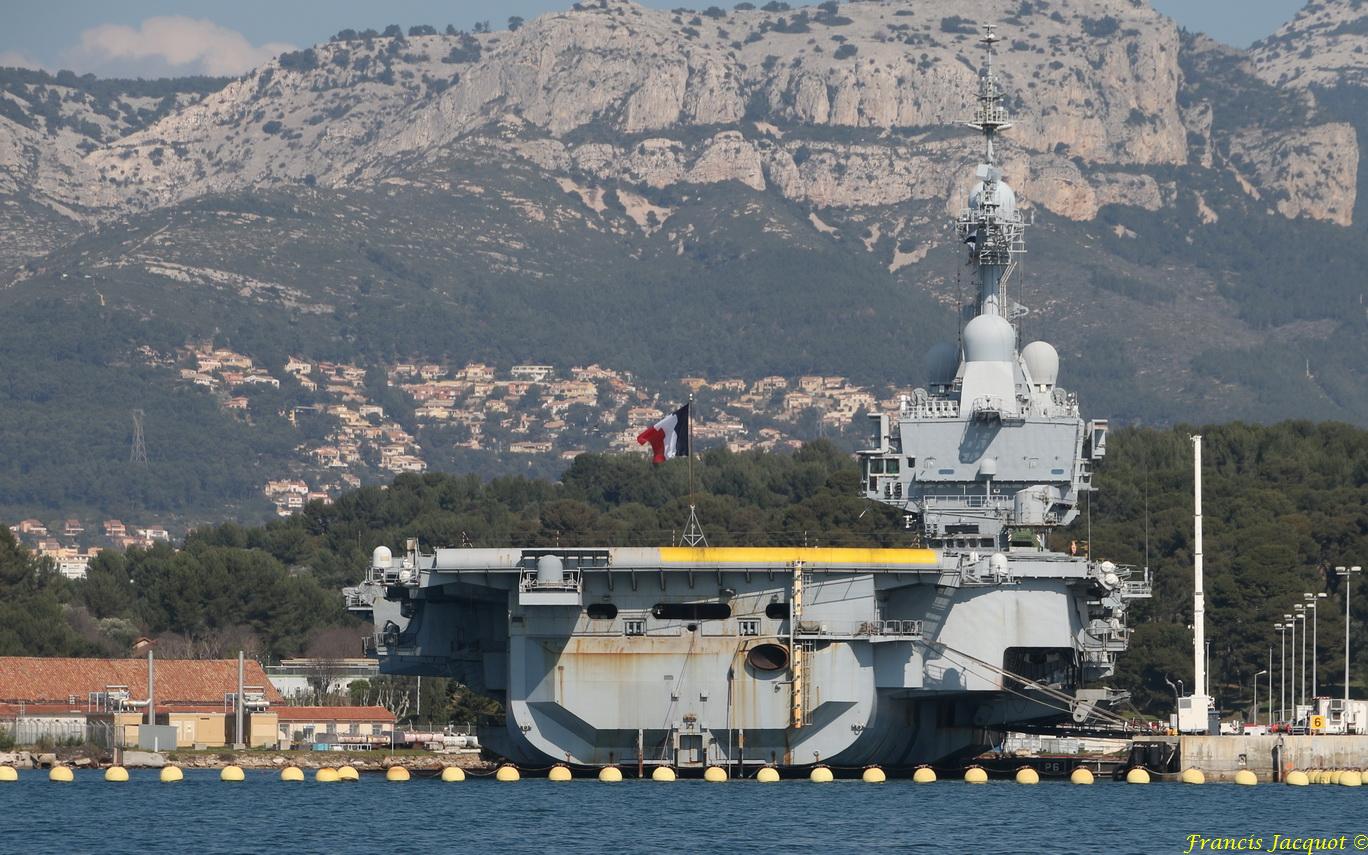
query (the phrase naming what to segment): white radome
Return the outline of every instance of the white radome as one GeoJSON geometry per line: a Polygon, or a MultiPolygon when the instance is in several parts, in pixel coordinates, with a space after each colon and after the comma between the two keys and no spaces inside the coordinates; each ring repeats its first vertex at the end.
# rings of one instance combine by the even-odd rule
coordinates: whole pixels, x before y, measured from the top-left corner
{"type": "Polygon", "coordinates": [[[1012,360],[1015,349],[1015,330],[1009,322],[999,315],[985,315],[976,316],[965,326],[963,334],[965,358],[969,362],[1004,362],[1012,360]]]}
{"type": "Polygon", "coordinates": [[[382,545],[377,547],[373,550],[372,561],[372,567],[381,568],[386,568],[390,566],[392,559],[392,555],[391,550],[387,547],[382,545]]]}
{"type": "Polygon", "coordinates": [[[1053,387],[1058,382],[1059,358],[1057,350],[1047,342],[1041,341],[1033,341],[1024,347],[1021,355],[1032,380],[1036,385],[1053,387]]]}
{"type": "MultiPolygon", "coordinates": [[[[997,181],[995,194],[998,205],[998,215],[1005,218],[1013,218],[1016,214],[1016,198],[1014,190],[1004,181],[997,181]]],[[[976,209],[980,207],[984,197],[985,183],[979,180],[973,187],[970,194],[970,207],[976,209]]]]}

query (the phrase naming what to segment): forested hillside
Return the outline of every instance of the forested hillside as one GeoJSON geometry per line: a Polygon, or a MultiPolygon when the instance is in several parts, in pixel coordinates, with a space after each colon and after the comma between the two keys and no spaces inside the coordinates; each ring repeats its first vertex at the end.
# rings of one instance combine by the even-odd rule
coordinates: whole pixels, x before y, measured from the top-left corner
{"type": "MultiPolygon", "coordinates": [[[[166,548],[100,556],[85,582],[62,582],[0,532],[0,653],[119,655],[138,634],[160,636],[171,650],[219,655],[242,645],[266,657],[354,654],[367,627],[345,616],[338,589],[359,579],[373,546],[418,537],[424,545],[660,544],[677,538],[688,504],[684,460],[654,468],[639,456],[584,455],[556,482],[429,475],[399,477],[388,488],[365,488],[264,527],[220,526],[195,532],[178,553],[166,548]]],[[[1330,592],[1320,615],[1321,685],[1334,688],[1342,675],[1343,599],[1340,585],[1328,570],[1336,564],[1360,562],[1368,549],[1368,431],[1337,424],[1284,423],[1270,428],[1238,424],[1204,428],[1208,607],[1215,693],[1226,710],[1247,702],[1249,675],[1265,666],[1274,621],[1304,592],[1330,592]]],[[[1125,429],[1114,435],[1093,506],[1060,540],[1085,539],[1090,525],[1093,556],[1143,566],[1147,539],[1156,597],[1137,608],[1132,649],[1123,658],[1116,683],[1131,690],[1144,711],[1166,715],[1172,703],[1164,678],[1191,680],[1191,428],[1171,430],[1125,429]]],[[[696,503],[713,544],[905,544],[912,541],[896,514],[856,498],[857,473],[852,460],[829,443],[816,442],[791,455],[710,452],[695,461],[696,503]]],[[[1355,600],[1356,655],[1368,655],[1368,597],[1355,600]]]]}
{"type": "MultiPolygon", "coordinates": [[[[1362,271],[1368,264],[1360,147],[1368,101],[1355,61],[1368,7],[1346,0],[1317,3],[1266,44],[1245,52],[1187,32],[1140,0],[1035,0],[1002,4],[882,2],[750,3],[666,11],[619,0],[590,0],[500,29],[422,22],[339,32],[329,41],[280,55],[234,80],[104,81],[63,72],[0,69],[0,434],[0,515],[148,519],[176,530],[199,521],[262,519],[266,480],[319,479],[283,414],[317,402],[288,384],[274,398],[235,380],[197,396],[172,394],[176,371],[142,361],[143,347],[165,354],[202,342],[244,353],[275,374],[286,360],[349,362],[372,372],[403,361],[608,367],[659,389],[688,375],[756,381],[768,375],[841,375],[860,387],[923,384],[927,349],[957,335],[956,312],[973,294],[961,247],[946,227],[966,198],[981,144],[963,125],[977,89],[977,17],[995,15],[1004,39],[995,62],[1014,126],[1000,140],[1001,165],[1033,223],[1011,296],[1031,311],[1018,319],[1020,340],[1048,339],[1063,356],[1061,380],[1091,415],[1127,424],[1302,418],[1368,424],[1362,271]],[[145,410],[149,467],[126,468],[132,408],[145,410]]],[[[472,453],[449,430],[420,438],[424,463],[449,472],[554,471],[561,447],[530,460],[487,445],[472,453]]],[[[358,463],[346,473],[370,484],[376,474],[358,463]]]]}

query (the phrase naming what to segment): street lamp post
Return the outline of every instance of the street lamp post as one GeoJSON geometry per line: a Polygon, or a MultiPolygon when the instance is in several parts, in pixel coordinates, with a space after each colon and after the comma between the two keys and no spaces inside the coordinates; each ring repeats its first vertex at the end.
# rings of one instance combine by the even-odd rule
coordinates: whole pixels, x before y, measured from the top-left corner
{"type": "Polygon", "coordinates": [[[1360,573],[1362,568],[1356,565],[1350,567],[1340,566],[1336,567],[1337,574],[1345,576],[1345,600],[1346,606],[1345,629],[1345,660],[1344,699],[1347,705],[1349,698],[1350,666],[1350,584],[1353,574],[1360,573]]]}
{"type": "Polygon", "coordinates": [[[1311,648],[1312,646],[1312,655],[1311,677],[1312,683],[1312,698],[1318,698],[1318,600],[1327,597],[1326,592],[1314,593],[1304,593],[1303,597],[1307,602],[1307,607],[1311,610],[1313,626],[1311,648]]]}
{"type": "Polygon", "coordinates": [[[1254,675],[1253,686],[1254,701],[1253,706],[1254,723],[1257,727],[1259,723],[1259,704],[1257,694],[1259,681],[1259,677],[1269,673],[1266,669],[1258,672],[1254,675]]]}
{"type": "Polygon", "coordinates": [[[1274,623],[1274,629],[1280,633],[1280,657],[1279,676],[1280,688],[1279,721],[1286,722],[1286,632],[1288,627],[1282,623],[1274,623]]]}
{"type": "Polygon", "coordinates": [[[1273,649],[1270,643],[1269,652],[1269,656],[1267,674],[1268,672],[1268,700],[1269,710],[1268,721],[1271,726],[1273,723],[1273,703],[1272,698],[1273,676],[1273,649]]]}
{"type": "Polygon", "coordinates": [[[1307,704],[1306,689],[1306,634],[1305,630],[1306,606],[1302,604],[1297,604],[1293,606],[1296,614],[1296,620],[1301,621],[1301,648],[1300,671],[1300,696],[1302,705],[1307,704]]]}
{"type": "Polygon", "coordinates": [[[1293,710],[1293,714],[1292,718],[1295,719],[1296,697],[1296,626],[1293,614],[1284,614],[1284,622],[1290,629],[1292,635],[1291,640],[1291,671],[1289,683],[1289,699],[1293,710]]]}

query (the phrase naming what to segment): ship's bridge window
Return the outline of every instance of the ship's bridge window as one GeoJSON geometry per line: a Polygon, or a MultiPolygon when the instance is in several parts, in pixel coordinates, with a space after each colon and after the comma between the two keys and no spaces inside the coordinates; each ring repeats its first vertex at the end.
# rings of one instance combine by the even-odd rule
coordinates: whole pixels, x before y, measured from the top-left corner
{"type": "Polygon", "coordinates": [[[731,607],[724,603],[656,603],[652,609],[652,615],[656,618],[662,620],[684,620],[691,621],[728,619],[731,615],[731,607]]]}
{"type": "Polygon", "coordinates": [[[889,458],[884,461],[885,465],[885,473],[889,475],[896,475],[900,473],[900,460],[896,458],[889,458]]]}
{"type": "Polygon", "coordinates": [[[884,474],[884,459],[880,458],[868,458],[868,470],[869,474],[873,475],[884,474]]]}

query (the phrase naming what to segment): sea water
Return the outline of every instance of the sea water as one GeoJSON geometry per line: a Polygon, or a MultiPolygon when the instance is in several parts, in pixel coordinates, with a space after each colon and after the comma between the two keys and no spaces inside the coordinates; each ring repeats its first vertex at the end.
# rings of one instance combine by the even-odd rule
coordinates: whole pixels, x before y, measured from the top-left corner
{"type": "Polygon", "coordinates": [[[42,770],[24,770],[18,783],[0,784],[0,853],[270,853],[276,855],[303,853],[539,853],[846,853],[892,852],[961,853],[1176,853],[1222,851],[1288,851],[1277,844],[1311,838],[1331,845],[1322,851],[1366,851],[1368,827],[1368,788],[1158,783],[1140,786],[1101,781],[1089,787],[1051,781],[1030,787],[1003,780],[977,786],[949,780],[923,786],[900,780],[877,785],[852,780],[815,785],[802,779],[762,785],[751,780],[601,783],[591,778],[561,784],[535,778],[504,784],[485,777],[447,784],[421,773],[400,784],[370,773],[354,784],[281,783],[274,772],[247,771],[244,783],[221,783],[215,770],[187,770],[184,782],[163,785],[155,770],[132,770],[129,783],[106,783],[99,771],[77,770],[74,784],[51,784],[42,770]]]}

